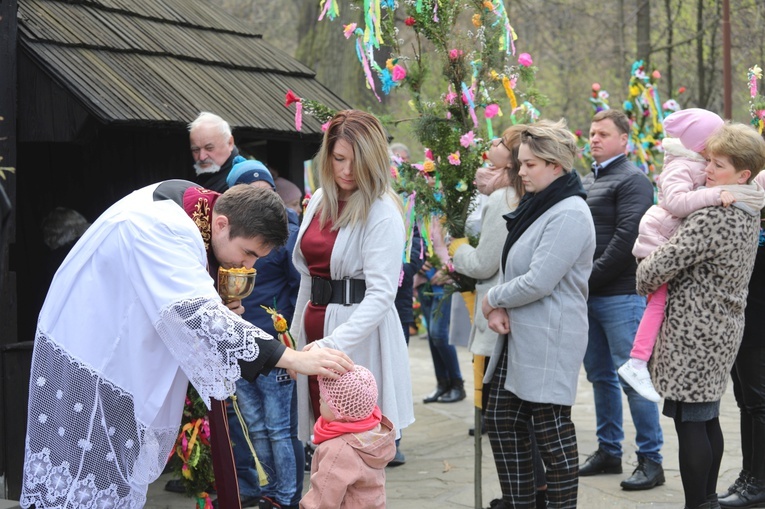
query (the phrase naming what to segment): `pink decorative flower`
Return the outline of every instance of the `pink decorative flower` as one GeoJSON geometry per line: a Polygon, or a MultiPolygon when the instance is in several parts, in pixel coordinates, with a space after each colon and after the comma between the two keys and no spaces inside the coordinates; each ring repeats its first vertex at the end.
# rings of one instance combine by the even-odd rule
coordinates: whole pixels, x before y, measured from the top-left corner
{"type": "Polygon", "coordinates": [[[425,153],[425,157],[430,160],[434,160],[433,154],[431,150],[432,149],[426,148],[425,153]]]}
{"type": "Polygon", "coordinates": [[[461,164],[460,157],[460,153],[461,152],[457,151],[448,156],[448,162],[451,164],[456,166],[461,164]]]}
{"type": "Polygon", "coordinates": [[[462,56],[463,55],[463,51],[458,49],[453,49],[449,51],[449,58],[452,60],[456,60],[462,56]]]}
{"type": "Polygon", "coordinates": [[[416,21],[415,18],[410,16],[411,17],[406,18],[405,20],[405,24],[410,27],[415,25],[416,21]]]}
{"type": "Polygon", "coordinates": [[[652,77],[655,79],[660,79],[661,77],[661,75],[659,71],[658,70],[654,70],[652,74],[652,77]]]}
{"type": "Polygon", "coordinates": [[[296,102],[300,102],[301,98],[296,95],[292,90],[288,90],[285,97],[285,107],[289,107],[292,104],[296,102]]]}
{"type": "Polygon", "coordinates": [[[328,121],[321,125],[321,129],[323,132],[327,131],[328,128],[331,121],[332,120],[328,120],[328,121]]]}
{"type": "Polygon", "coordinates": [[[472,130],[467,133],[461,136],[460,139],[460,144],[465,148],[467,148],[473,143],[475,136],[472,130]]]}
{"type": "Polygon", "coordinates": [[[575,131],[575,135],[578,137],[581,137],[582,135],[582,131],[583,130],[579,129],[575,131]]]}
{"type": "Polygon", "coordinates": [[[485,109],[484,114],[486,118],[492,118],[498,114],[500,109],[498,105],[493,103],[488,105],[487,105],[485,109]]]}
{"type": "Polygon", "coordinates": [[[344,25],[343,30],[344,35],[346,39],[349,39],[353,34],[355,31],[357,27],[357,23],[350,23],[352,24],[344,25]]]}
{"type": "Polygon", "coordinates": [[[526,67],[532,66],[533,62],[532,57],[527,53],[523,53],[518,56],[518,61],[519,65],[526,67]]]}
{"type": "Polygon", "coordinates": [[[448,104],[454,104],[455,99],[457,98],[457,94],[451,90],[446,94],[445,99],[448,104]]]}
{"type": "Polygon", "coordinates": [[[403,80],[406,76],[407,74],[406,69],[402,67],[402,66],[398,64],[393,67],[392,74],[392,79],[395,81],[399,81],[403,80]]]}
{"type": "Polygon", "coordinates": [[[592,84],[592,89],[594,92],[598,92],[601,88],[601,86],[598,82],[592,84]]]}

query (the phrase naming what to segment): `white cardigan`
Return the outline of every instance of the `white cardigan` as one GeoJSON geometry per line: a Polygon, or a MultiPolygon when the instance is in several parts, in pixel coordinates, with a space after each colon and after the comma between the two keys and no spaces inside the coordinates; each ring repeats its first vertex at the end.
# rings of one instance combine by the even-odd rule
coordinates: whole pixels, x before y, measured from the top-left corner
{"type": "MultiPolygon", "coordinates": [[[[366,293],[361,303],[348,306],[333,303],[327,306],[324,327],[324,338],[316,342],[318,346],[336,348],[346,353],[355,363],[365,366],[374,374],[378,387],[378,405],[395,426],[397,438],[402,430],[414,421],[411,382],[407,347],[394,303],[401,271],[405,240],[405,229],[400,209],[391,196],[384,196],[373,203],[366,223],[340,229],[332,251],[330,266],[332,279],[352,278],[366,280],[366,293]]],[[[306,345],[303,323],[303,314],[310,298],[311,279],[301,245],[304,234],[316,214],[324,193],[319,189],[311,198],[300,229],[293,255],[294,266],[302,275],[291,331],[300,349],[306,345]]],[[[298,379],[299,438],[305,441],[310,437],[314,420],[309,399],[307,377],[300,375],[298,379]]]]}

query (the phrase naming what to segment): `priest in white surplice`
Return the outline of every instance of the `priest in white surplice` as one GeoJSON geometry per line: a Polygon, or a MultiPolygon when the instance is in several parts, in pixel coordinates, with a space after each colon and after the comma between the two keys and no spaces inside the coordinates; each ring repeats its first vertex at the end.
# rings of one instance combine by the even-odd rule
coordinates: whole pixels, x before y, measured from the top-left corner
{"type": "Polygon", "coordinates": [[[204,400],[224,399],[234,392],[234,382],[243,375],[250,378],[277,365],[308,374],[333,375],[351,368],[351,360],[340,352],[320,348],[298,353],[237,316],[243,311],[239,302],[223,305],[208,268],[252,266],[256,259],[287,240],[285,208],[276,194],[249,186],[236,186],[222,195],[202,189],[188,181],[169,181],[142,188],[113,205],[92,225],[73,248],[55,276],[39,318],[32,363],[23,487],[21,507],[114,509],[143,507],[148,485],[160,475],[176,439],[189,380],[204,400]]]}

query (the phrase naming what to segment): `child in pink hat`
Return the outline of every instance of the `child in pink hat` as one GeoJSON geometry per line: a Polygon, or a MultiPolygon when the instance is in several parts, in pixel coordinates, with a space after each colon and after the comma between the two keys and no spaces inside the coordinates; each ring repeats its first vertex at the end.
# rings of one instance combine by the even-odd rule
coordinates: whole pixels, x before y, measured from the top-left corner
{"type": "Polygon", "coordinates": [[[395,456],[395,433],[393,425],[388,418],[382,415],[377,403],[378,394],[376,382],[372,373],[366,368],[357,364],[353,369],[334,380],[318,376],[321,415],[314,426],[314,443],[318,446],[313,457],[310,478],[310,489],[300,502],[300,509],[337,508],[386,508],[385,481],[385,467],[395,456]]]}
{"type": "MultiPolygon", "coordinates": [[[[658,191],[658,204],[651,207],[642,218],[639,225],[639,234],[633,249],[633,255],[640,260],[646,257],[671,237],[685,217],[702,208],[717,205],[728,206],[736,200],[736,186],[722,186],[703,188],[706,181],[706,143],[713,133],[725,123],[716,113],[697,108],[691,108],[675,112],[666,117],[663,124],[667,137],[663,141],[665,156],[663,169],[657,181],[658,191]]],[[[647,365],[663,321],[668,286],[664,284],[655,292],[651,294],[635,338],[629,360],[617,370],[621,377],[642,396],[654,402],[659,402],[661,398],[652,384],[647,365]]]]}

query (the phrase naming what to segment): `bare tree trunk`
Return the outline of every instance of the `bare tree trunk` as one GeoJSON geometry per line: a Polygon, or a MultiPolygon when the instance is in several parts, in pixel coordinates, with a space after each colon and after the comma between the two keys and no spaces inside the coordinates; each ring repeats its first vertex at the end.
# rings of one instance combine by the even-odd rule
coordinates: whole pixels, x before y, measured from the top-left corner
{"type": "Polygon", "coordinates": [[[645,69],[649,70],[649,62],[651,50],[650,31],[651,27],[650,10],[650,0],[637,0],[637,58],[645,63],[645,69]]]}
{"type": "Polygon", "coordinates": [[[626,36],[625,32],[626,28],[625,17],[625,11],[624,0],[618,0],[618,17],[619,15],[618,26],[619,56],[617,72],[616,74],[618,79],[621,80],[625,79],[625,73],[628,73],[626,49],[626,36]]]}
{"type": "Polygon", "coordinates": [[[667,57],[666,70],[664,76],[668,91],[668,95],[671,99],[674,95],[673,76],[673,38],[674,34],[673,27],[673,18],[672,13],[671,0],[665,0],[665,8],[667,23],[667,42],[666,59],[667,57]]]}
{"type": "Polygon", "coordinates": [[[696,30],[698,35],[696,46],[697,68],[697,84],[698,88],[696,104],[700,107],[703,107],[703,102],[706,95],[706,84],[704,60],[704,37],[703,28],[704,0],[697,0],[696,30]]]}

